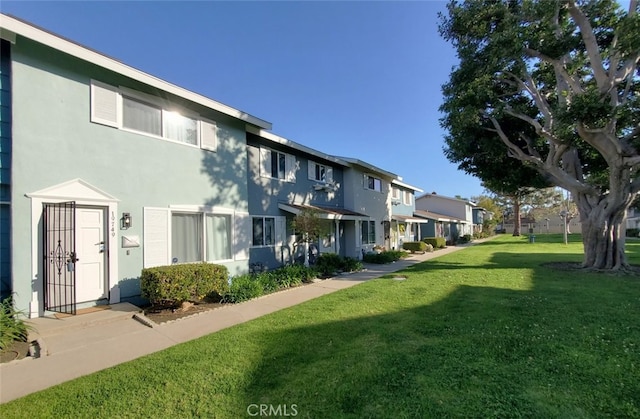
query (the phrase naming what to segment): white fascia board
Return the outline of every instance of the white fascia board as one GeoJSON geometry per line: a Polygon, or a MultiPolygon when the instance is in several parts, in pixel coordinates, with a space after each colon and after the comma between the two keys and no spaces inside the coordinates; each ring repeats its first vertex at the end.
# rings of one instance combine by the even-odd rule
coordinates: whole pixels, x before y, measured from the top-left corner
{"type": "Polygon", "coordinates": [[[247,125],[246,130],[248,132],[275,143],[280,144],[325,160],[344,166],[348,166],[348,163],[337,157],[323,153],[319,151],[280,136],[276,135],[265,130],[257,128],[254,126],[247,125]]]}
{"type": "Polygon", "coordinates": [[[420,193],[424,192],[422,189],[418,188],[403,182],[397,179],[393,179],[391,183],[405,188],[410,189],[416,192],[420,193]]]}
{"type": "Polygon", "coordinates": [[[352,158],[335,156],[338,158],[347,162],[351,166],[359,166],[371,172],[385,176],[392,179],[398,179],[399,177],[398,175],[387,171],[368,163],[358,159],[352,158]]]}
{"type": "Polygon", "coordinates": [[[70,55],[156,88],[162,90],[219,112],[244,121],[250,124],[266,129],[271,129],[273,124],[254,116],[173,84],[122,63],[114,59],[28,23],[4,14],[0,14],[0,28],[4,38],[6,31],[29,39],[70,55]]]}
{"type": "Polygon", "coordinates": [[[476,206],[477,205],[473,202],[468,200],[464,200],[456,198],[437,194],[428,193],[415,198],[417,199],[415,200],[422,199],[432,196],[433,197],[441,198],[456,202],[461,202],[472,206],[476,206]]]}

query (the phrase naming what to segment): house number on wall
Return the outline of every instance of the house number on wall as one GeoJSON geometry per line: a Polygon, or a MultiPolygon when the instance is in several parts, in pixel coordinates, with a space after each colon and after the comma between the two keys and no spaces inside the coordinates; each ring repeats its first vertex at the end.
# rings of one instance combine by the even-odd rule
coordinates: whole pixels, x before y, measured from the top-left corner
{"type": "Polygon", "coordinates": [[[111,214],[111,227],[110,229],[112,237],[115,237],[116,233],[115,228],[115,221],[116,219],[114,211],[112,211],[111,214]]]}

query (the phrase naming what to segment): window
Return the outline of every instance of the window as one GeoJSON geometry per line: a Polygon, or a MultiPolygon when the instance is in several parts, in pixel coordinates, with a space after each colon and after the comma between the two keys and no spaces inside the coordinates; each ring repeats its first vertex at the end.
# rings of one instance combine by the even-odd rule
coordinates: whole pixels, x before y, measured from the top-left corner
{"type": "Polygon", "coordinates": [[[197,120],[180,114],[176,112],[165,111],[163,120],[164,136],[169,139],[193,145],[197,145],[198,141],[198,133],[197,120]]]}
{"type": "Polygon", "coordinates": [[[172,213],[171,220],[171,235],[172,263],[180,263],[197,262],[203,260],[202,243],[203,232],[202,225],[202,214],[194,213],[172,213]]]}
{"type": "Polygon", "coordinates": [[[284,153],[280,153],[275,151],[271,151],[271,177],[281,179],[285,179],[285,175],[286,157],[284,153]]]}
{"type": "Polygon", "coordinates": [[[142,102],[128,97],[123,97],[123,127],[134,130],[158,136],[162,136],[162,127],[161,123],[162,119],[162,110],[159,108],[142,102]]]}
{"type": "Polygon", "coordinates": [[[362,244],[375,244],[376,240],[375,229],[375,221],[363,221],[361,230],[362,236],[362,244]]]}
{"type": "Polygon", "coordinates": [[[253,239],[253,246],[270,246],[275,245],[275,217],[253,217],[252,223],[253,229],[252,235],[253,239]]]}
{"type": "Polygon", "coordinates": [[[308,162],[308,179],[313,181],[332,184],[333,182],[333,168],[329,166],[316,163],[310,160],[308,162]]]}
{"type": "Polygon", "coordinates": [[[400,199],[400,192],[399,188],[393,187],[392,188],[392,199],[400,199]]]}
{"type": "Polygon", "coordinates": [[[116,128],[134,131],[138,133],[146,134],[216,152],[217,144],[217,128],[215,122],[203,119],[185,112],[161,106],[160,100],[149,95],[124,88],[118,88],[92,80],[91,85],[91,121],[116,128]]]}
{"type": "Polygon", "coordinates": [[[195,210],[195,205],[193,210],[187,209],[153,208],[145,207],[143,221],[144,240],[143,245],[144,268],[178,263],[207,262],[216,262],[235,259],[240,260],[249,259],[244,250],[249,248],[250,242],[247,238],[249,231],[249,214],[227,210],[214,210],[226,212],[222,213],[214,212],[213,208],[202,210],[195,210]],[[232,228],[241,233],[234,236],[232,228]]]}
{"type": "Polygon", "coordinates": [[[231,248],[231,242],[232,238],[231,227],[231,216],[226,214],[206,214],[206,261],[227,260],[232,259],[231,248]]]}
{"type": "Polygon", "coordinates": [[[381,179],[368,175],[365,175],[365,188],[367,189],[376,191],[381,192],[382,190],[382,183],[381,179]]]}
{"type": "Polygon", "coordinates": [[[296,178],[295,175],[296,163],[295,156],[265,148],[260,147],[260,175],[263,177],[278,179],[294,183],[296,178]]]}
{"type": "Polygon", "coordinates": [[[182,263],[226,260],[231,259],[231,214],[190,213],[171,212],[171,257],[172,263],[182,263]]]}
{"type": "Polygon", "coordinates": [[[411,205],[412,203],[412,196],[413,194],[409,191],[404,191],[404,204],[407,205],[411,205]]]}

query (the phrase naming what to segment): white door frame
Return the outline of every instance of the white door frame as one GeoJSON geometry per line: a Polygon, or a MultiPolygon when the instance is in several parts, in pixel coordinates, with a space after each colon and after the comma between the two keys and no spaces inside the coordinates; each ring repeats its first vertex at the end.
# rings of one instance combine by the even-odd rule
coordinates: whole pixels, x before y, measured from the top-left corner
{"type": "Polygon", "coordinates": [[[32,283],[32,297],[30,305],[30,318],[44,316],[44,298],[42,264],[43,257],[42,252],[43,247],[42,228],[42,209],[44,203],[56,203],[68,201],[75,201],[77,206],[100,207],[105,208],[107,223],[105,227],[105,235],[108,239],[107,249],[108,253],[106,271],[106,282],[109,304],[120,303],[120,295],[118,283],[118,258],[117,233],[119,229],[118,224],[118,204],[119,200],[81,179],[74,179],[26,195],[31,201],[31,229],[32,265],[31,269],[32,283]]]}

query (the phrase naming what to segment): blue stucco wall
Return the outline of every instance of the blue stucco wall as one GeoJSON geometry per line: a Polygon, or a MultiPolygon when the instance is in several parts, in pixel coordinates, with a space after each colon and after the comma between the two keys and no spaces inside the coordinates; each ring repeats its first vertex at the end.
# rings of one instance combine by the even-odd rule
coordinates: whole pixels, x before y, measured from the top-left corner
{"type": "MultiPolygon", "coordinates": [[[[66,55],[20,36],[12,50],[13,100],[13,175],[12,181],[13,259],[13,289],[19,293],[19,308],[25,309],[32,295],[32,282],[42,280],[32,276],[31,242],[33,238],[31,220],[31,201],[25,194],[79,178],[118,199],[118,213],[130,212],[134,225],[125,234],[143,236],[143,208],[176,205],[207,205],[248,212],[248,204],[245,123],[86,62],[66,55]],[[158,97],[163,101],[198,114],[217,123],[219,138],[218,151],[213,152],[90,122],[90,84],[91,78],[117,87],[122,86],[158,97]]],[[[140,294],[138,279],[143,265],[143,248],[123,249],[118,246],[118,274],[123,300],[140,294]]],[[[248,260],[225,263],[231,274],[247,272],[248,260]]],[[[115,239],[119,242],[122,231],[118,231],[115,239]]]]}

